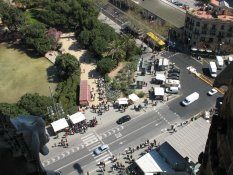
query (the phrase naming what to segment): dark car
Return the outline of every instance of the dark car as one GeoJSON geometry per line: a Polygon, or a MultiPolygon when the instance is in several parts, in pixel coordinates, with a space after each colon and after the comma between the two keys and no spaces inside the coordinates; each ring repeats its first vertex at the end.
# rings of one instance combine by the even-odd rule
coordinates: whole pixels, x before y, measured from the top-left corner
{"type": "Polygon", "coordinates": [[[170,70],[169,69],[168,73],[176,73],[180,74],[180,70],[176,68],[174,68],[170,70]]]}
{"type": "Polygon", "coordinates": [[[130,115],[126,115],[117,120],[117,124],[121,124],[126,122],[130,120],[131,120],[131,119],[130,115]]]}
{"type": "Polygon", "coordinates": [[[169,73],[168,76],[169,77],[175,76],[180,77],[180,74],[176,73],[169,73]]]}
{"type": "Polygon", "coordinates": [[[177,76],[168,76],[168,79],[177,80],[179,80],[181,78],[177,76]]]}

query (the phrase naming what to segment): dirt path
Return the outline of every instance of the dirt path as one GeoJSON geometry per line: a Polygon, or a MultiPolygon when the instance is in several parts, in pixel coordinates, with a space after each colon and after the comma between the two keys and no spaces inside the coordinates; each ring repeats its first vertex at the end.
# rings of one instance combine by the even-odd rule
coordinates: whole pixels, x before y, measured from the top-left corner
{"type": "Polygon", "coordinates": [[[125,66],[126,62],[122,62],[118,64],[120,65],[116,66],[118,67],[116,68],[107,75],[112,79],[116,76],[119,71],[125,66]]]}

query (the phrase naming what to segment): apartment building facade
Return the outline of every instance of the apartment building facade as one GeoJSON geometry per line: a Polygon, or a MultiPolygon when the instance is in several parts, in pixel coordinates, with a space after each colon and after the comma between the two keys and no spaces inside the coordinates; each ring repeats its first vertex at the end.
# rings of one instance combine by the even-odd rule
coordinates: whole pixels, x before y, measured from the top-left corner
{"type": "Polygon", "coordinates": [[[187,11],[186,14],[185,24],[183,32],[183,42],[189,46],[190,48],[195,47],[199,48],[201,47],[205,49],[210,49],[214,51],[222,51],[228,47],[233,49],[233,9],[224,7],[225,8],[219,7],[205,7],[198,9],[192,9],[187,11]]]}

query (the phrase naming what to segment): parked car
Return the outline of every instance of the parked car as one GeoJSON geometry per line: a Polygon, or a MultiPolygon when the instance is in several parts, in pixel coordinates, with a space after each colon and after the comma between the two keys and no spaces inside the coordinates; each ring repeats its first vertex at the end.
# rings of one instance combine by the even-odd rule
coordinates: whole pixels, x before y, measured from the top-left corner
{"type": "Polygon", "coordinates": [[[176,73],[180,74],[180,70],[176,68],[174,68],[170,70],[169,69],[168,73],[176,73]]]}
{"type": "Polygon", "coordinates": [[[126,115],[117,120],[117,124],[121,124],[126,122],[130,120],[131,120],[131,119],[130,115],[126,115]]]}
{"type": "Polygon", "coordinates": [[[168,87],[170,88],[166,88],[165,91],[167,93],[174,94],[178,94],[179,92],[179,87],[168,87]]]}
{"type": "Polygon", "coordinates": [[[177,76],[168,76],[168,79],[177,80],[179,80],[181,78],[177,76]]]}
{"type": "Polygon", "coordinates": [[[217,90],[213,88],[214,89],[211,89],[208,93],[208,95],[212,96],[218,92],[217,90]]]}
{"type": "Polygon", "coordinates": [[[168,76],[171,76],[169,77],[174,76],[180,77],[180,74],[178,73],[169,73],[168,76]]]}
{"type": "Polygon", "coordinates": [[[93,151],[95,155],[99,155],[103,152],[108,150],[109,148],[110,147],[106,144],[104,144],[100,146],[93,151]]]}

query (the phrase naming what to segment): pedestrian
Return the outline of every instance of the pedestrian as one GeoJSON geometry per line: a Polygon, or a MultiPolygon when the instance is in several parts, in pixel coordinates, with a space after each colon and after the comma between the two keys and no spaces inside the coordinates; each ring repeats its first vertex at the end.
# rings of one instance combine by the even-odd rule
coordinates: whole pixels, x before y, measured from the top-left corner
{"type": "Polygon", "coordinates": [[[66,145],[67,149],[69,146],[69,144],[67,142],[66,145]]]}

